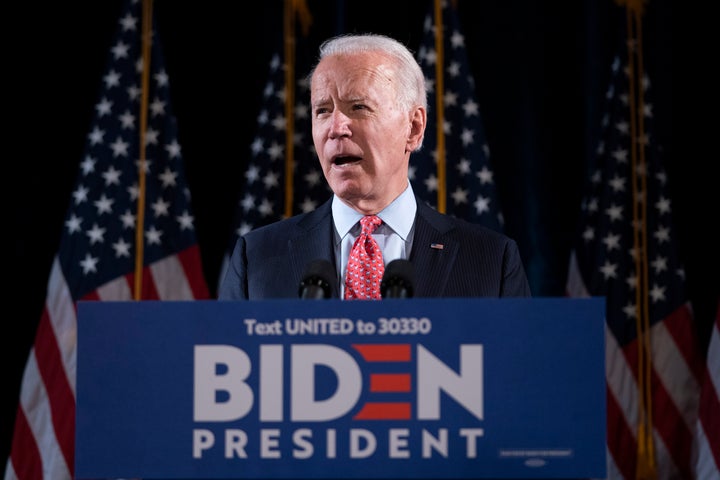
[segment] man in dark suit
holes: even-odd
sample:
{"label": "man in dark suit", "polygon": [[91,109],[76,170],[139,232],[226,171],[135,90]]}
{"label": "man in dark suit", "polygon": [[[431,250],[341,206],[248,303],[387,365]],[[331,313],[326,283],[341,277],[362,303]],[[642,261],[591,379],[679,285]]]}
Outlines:
{"label": "man in dark suit", "polygon": [[311,102],[313,142],[325,177],[334,195],[318,209],[253,230],[238,240],[218,294],[220,300],[284,298],[297,298],[300,284],[308,263],[322,258],[334,266],[338,279],[330,285],[332,298],[342,298],[351,287],[346,283],[348,259],[356,239],[360,236],[360,218],[375,214],[383,222],[371,235],[374,247],[380,250],[385,265],[396,259],[409,260],[414,267],[414,297],[515,297],[530,296],[529,286],[516,243],[502,234],[438,212],[417,199],[408,178],[410,154],[421,148],[427,121],[427,95],[423,72],[409,50],[399,42],[381,35],[347,35],[333,38],[320,46],[320,59],[311,75]]}

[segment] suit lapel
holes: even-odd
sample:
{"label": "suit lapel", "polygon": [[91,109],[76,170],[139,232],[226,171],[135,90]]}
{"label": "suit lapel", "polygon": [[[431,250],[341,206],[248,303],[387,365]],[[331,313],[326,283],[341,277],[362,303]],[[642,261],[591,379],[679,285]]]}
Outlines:
{"label": "suit lapel", "polygon": [[418,210],[415,226],[415,230],[410,260],[415,266],[415,272],[423,272],[415,280],[415,297],[436,297],[443,296],[453,266],[458,254],[459,246],[450,234],[453,227],[449,221],[418,199]]}
{"label": "suit lapel", "polygon": [[[301,221],[297,226],[296,232],[288,238],[288,247],[291,254],[290,264],[293,272],[287,272],[295,277],[299,285],[308,263],[317,259],[325,259],[335,266],[331,211],[329,200]],[[337,287],[337,280],[332,285],[332,298],[340,297]]]}

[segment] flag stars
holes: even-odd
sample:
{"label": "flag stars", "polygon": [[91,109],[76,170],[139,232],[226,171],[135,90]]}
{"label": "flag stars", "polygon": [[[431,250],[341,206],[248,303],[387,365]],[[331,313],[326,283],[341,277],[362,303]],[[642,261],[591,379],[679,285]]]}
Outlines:
{"label": "flag stars", "polygon": [[471,165],[470,161],[466,158],[461,158],[456,165],[456,168],[458,172],[461,176],[467,175],[471,170]]}
{"label": "flag stars", "polygon": [[447,73],[448,73],[450,77],[455,77],[459,76],[461,72],[460,73],[461,68],[459,63],[454,61],[449,64],[447,68]]}
{"label": "flag stars", "polygon": [[284,146],[274,141],[270,147],[269,147],[267,152],[269,157],[273,160],[277,160],[283,157],[284,153]]}
{"label": "flag stars", "polygon": [[437,57],[436,53],[434,49],[428,49],[424,58],[427,64],[431,66],[435,65],[437,61]]}
{"label": "flag stars", "polygon": [[653,234],[654,238],[656,239],[659,244],[666,243],[670,241],[670,229],[661,225]]}
{"label": "flag stars", "polygon": [[493,182],[493,172],[484,164],[480,171],[475,174],[480,181],[481,185],[492,184]]}
{"label": "flag stars", "polygon": [[619,163],[625,164],[628,160],[628,151],[620,147],[615,150],[611,154],[614,159]]}
{"label": "flag stars", "polygon": [[616,174],[610,181],[609,184],[613,191],[617,193],[619,192],[623,192],[625,189],[625,185],[626,179],[621,177]]}
{"label": "flag stars", "polygon": [[666,185],[667,181],[667,175],[665,171],[661,171],[657,173],[656,173],[655,177],[662,186]]}
{"label": "flag stars", "polygon": [[71,234],[78,232],[82,229],[80,227],[83,220],[74,214],[72,214],[69,219],[64,222],[67,228],[68,233]]}
{"label": "flag stars", "polygon": [[157,96],[149,106],[149,108],[152,117],[165,114],[165,102],[161,101]]}
{"label": "flag stars", "polygon": [[625,306],[622,309],[628,319],[634,319],[637,317],[637,313],[636,306],[634,303],[630,302]]}
{"label": "flag stars", "polygon": [[609,206],[605,211],[611,222],[617,221],[621,221],[623,219],[622,210],[623,210],[622,206],[614,205]]}
{"label": "flag stars", "polygon": [[321,181],[322,177],[323,178],[318,170],[313,170],[305,175],[304,178],[306,183],[309,187],[313,187],[319,185]]}
{"label": "flag stars", "polygon": [[625,121],[618,121],[615,126],[617,131],[624,136],[630,135],[629,134],[629,123]]}
{"label": "flag stars", "polygon": [[662,256],[657,256],[651,263],[655,273],[658,274],[667,270],[667,258],[666,258]]}
{"label": "flag stars", "polygon": [[108,198],[104,193],[100,199],[94,202],[94,204],[97,210],[97,214],[100,215],[107,213],[109,214],[112,213],[112,206],[115,200]]}
{"label": "flag stars", "polygon": [[675,270],[675,274],[682,280],[685,280],[685,271],[683,267],[679,267]]}
{"label": "flag stars", "polygon": [[272,82],[268,82],[265,87],[263,91],[263,96],[266,100],[267,99],[271,97],[275,94],[275,90],[274,85]]}
{"label": "flag stars", "polygon": [[105,132],[98,127],[96,125],[88,135],[88,139],[89,139],[91,145],[95,145],[99,144],[103,142]]}
{"label": "flag stars", "polygon": [[443,101],[445,108],[449,107],[456,106],[458,97],[457,93],[448,90],[443,97]]}
{"label": "flag stars", "polygon": [[460,137],[461,137],[462,144],[466,147],[474,142],[474,134],[473,130],[469,129],[463,129],[463,130]]}
{"label": "flag stars", "polygon": [[652,118],[653,116],[653,109],[652,104],[646,103],[644,104],[643,105],[643,115],[647,118]]}
{"label": "flag stars", "polygon": [[245,177],[248,184],[252,184],[259,179],[260,171],[259,167],[256,165],[249,165],[245,173]]}
{"label": "flag stars", "polygon": [[587,227],[583,232],[582,234],[582,238],[587,242],[593,241],[595,237],[595,233],[594,231],[591,227]]}
{"label": "flag stars", "polygon": [[158,87],[167,87],[169,82],[169,79],[167,73],[163,70],[155,74],[154,78]]}
{"label": "flag stars", "polygon": [[312,201],[309,197],[306,196],[300,206],[302,212],[310,212],[316,209],[317,207],[317,202]]}
{"label": "flag stars", "polygon": [[74,199],[76,206],[86,201],[88,197],[89,189],[82,185],[78,185],[78,186],[72,195]]}
{"label": "flag stars", "polygon": [[119,156],[123,156],[124,157],[128,155],[129,144],[122,139],[119,135],[114,142],[110,146],[113,153],[113,157],[116,158]]}
{"label": "flag stars", "polygon": [[158,176],[164,188],[176,186],[177,183],[176,180],[178,174],[170,169],[171,168],[166,167],[164,171]]}
{"label": "flag stars", "polygon": [[120,74],[115,71],[111,69],[103,78],[104,83],[106,89],[110,89],[116,87],[120,85]]}
{"label": "flag stars", "polygon": [[135,85],[128,87],[127,90],[128,98],[132,101],[136,101],[140,96],[141,92],[139,88]]}
{"label": "flag stars", "polygon": [[152,128],[148,128],[146,131],[144,141],[146,146],[149,145],[157,145],[158,143],[158,139],[159,131],[156,130]]}
{"label": "flag stars", "polygon": [[604,264],[600,267],[600,271],[603,276],[605,280],[609,280],[611,278],[617,278],[617,264],[612,263],[606,260]]}
{"label": "flag stars", "polygon": [[176,217],[176,221],[177,220],[181,230],[193,230],[194,217],[185,209],[182,214]]}
{"label": "flag stars", "polygon": [[666,300],[665,293],[666,288],[660,286],[654,283],[649,292],[652,301],[655,303]]}
{"label": "flag stars", "polygon": [[479,105],[473,99],[469,99],[463,103],[462,108],[464,112],[466,117],[479,116]]}
{"label": "flag stars", "polygon": [[279,184],[279,176],[277,172],[269,171],[263,178],[263,183],[266,189],[277,187]]}
{"label": "flag stars", "polygon": [[128,13],[124,17],[120,19],[120,24],[124,32],[131,31],[135,31],[137,24],[137,18]]}
{"label": "flag stars", "polygon": [[455,189],[455,190],[451,195],[456,205],[468,203],[468,191],[459,187]]}
{"label": "flag stars", "polygon": [[95,223],[91,229],[86,232],[86,234],[88,237],[91,245],[104,242],[104,236],[106,229],[100,227]]}
{"label": "flag stars", "polygon": [[285,88],[282,88],[275,93],[276,100],[281,104],[285,104],[287,94]]}
{"label": "flag stars", "polygon": [[135,162],[136,168],[138,172],[142,170],[143,172],[147,174],[150,172],[151,166],[153,162],[152,160],[148,159],[140,160],[142,159],[137,159]]}
{"label": "flag stars", "polygon": [[264,217],[265,217],[272,214],[273,212],[273,206],[268,199],[264,199],[260,205],[258,206],[258,210],[260,214]]}
{"label": "flag stars", "polygon": [[453,48],[453,49],[462,48],[465,46],[464,37],[459,31],[456,30],[455,29],[450,37],[450,42]]}
{"label": "flag stars", "polygon": [[151,206],[153,210],[155,217],[167,216],[169,211],[170,203],[161,198],[160,198],[153,202]]}
{"label": "flag stars", "polygon": [[286,119],[284,115],[277,114],[273,119],[271,123],[271,124],[276,131],[285,131],[286,127]]}
{"label": "flag stars", "polygon": [[130,130],[134,129],[135,125],[135,117],[131,114],[129,110],[127,110],[118,117],[120,122],[120,124],[123,129]]}
{"label": "flag stars", "polygon": [[310,110],[308,105],[304,103],[299,103],[295,105],[295,118],[298,120],[308,120],[309,118],[309,112]]}
{"label": "flag stars", "polygon": [[438,181],[437,177],[433,174],[428,176],[424,183],[428,191],[432,192],[437,191],[438,187]]}
{"label": "flag stars", "polygon": [[626,285],[627,283],[629,289],[633,291],[637,288],[638,283],[638,279],[636,275],[631,275],[626,278]]}
{"label": "flag stars", "polygon": [[236,230],[236,234],[239,236],[242,236],[251,231],[253,227],[252,225],[248,223],[243,221]]}
{"label": "flag stars", "polygon": [[127,229],[131,229],[135,227],[136,218],[135,216],[130,210],[126,210],[125,213],[120,216],[121,224],[122,222],[123,227]]}
{"label": "flag stars", "polygon": [[84,274],[86,275],[90,273],[95,273],[97,270],[98,257],[92,257],[88,252],[84,259],[79,262],[80,265]]}
{"label": "flag stars", "polygon": [[258,137],[256,137],[252,143],[251,146],[251,152],[254,157],[261,153],[264,149],[264,143],[262,138]]}
{"label": "flag stars", "polygon": [[434,78],[427,78],[426,76],[425,82],[428,93],[434,93],[435,91],[435,86],[436,82],[435,82]]}
{"label": "flag stars", "polygon": [[88,155],[83,159],[80,165],[81,170],[84,176],[86,176],[91,173],[94,172],[95,168],[96,160]]}
{"label": "flag stars", "polygon": [[671,202],[668,198],[662,197],[661,196],[655,204],[655,206],[658,211],[661,215],[664,214],[669,214],[671,211]]}
{"label": "flag stars", "polygon": [[175,138],[173,141],[165,146],[165,149],[171,159],[175,159],[180,157],[181,155],[181,147],[179,143]]}
{"label": "flag stars", "polygon": [[605,244],[607,251],[611,251],[619,248],[620,240],[620,235],[608,233],[603,240],[604,245]]}
{"label": "flag stars", "polygon": [[122,58],[128,58],[129,47],[125,42],[119,41],[111,48],[111,52],[115,60],[118,60]]}
{"label": "flag stars", "polygon": [[480,215],[487,212],[490,213],[490,199],[486,197],[482,196],[478,196],[476,200],[473,205],[474,205],[476,213]]}
{"label": "flag stars", "polygon": [[130,255],[130,251],[131,245],[122,238],[116,242],[112,244],[112,247],[115,252],[115,258],[127,257],[131,256]]}
{"label": "flag stars", "polygon": [[255,204],[255,198],[252,194],[246,193],[242,200],[239,203],[239,204],[245,213],[246,211],[246,213],[250,211],[254,208]]}
{"label": "flag stars", "polygon": [[111,113],[113,103],[106,98],[104,96],[99,103],[95,107],[97,113],[100,118]]}
{"label": "flag stars", "polygon": [[146,230],[145,235],[148,245],[161,245],[161,238],[164,233],[160,230],[156,229],[154,225],[150,229]]}
{"label": "flag stars", "polygon": [[112,164],[106,171],[102,173],[102,177],[104,178],[105,182],[105,186],[115,185],[119,185],[119,179],[121,175],[121,171],[117,170]]}

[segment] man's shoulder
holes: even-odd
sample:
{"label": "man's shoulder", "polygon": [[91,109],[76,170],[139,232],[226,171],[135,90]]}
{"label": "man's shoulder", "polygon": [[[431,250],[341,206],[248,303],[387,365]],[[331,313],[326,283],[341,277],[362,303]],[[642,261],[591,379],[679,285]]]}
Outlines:
{"label": "man's shoulder", "polygon": [[480,224],[471,222],[449,214],[440,212],[426,204],[418,205],[420,216],[430,223],[439,232],[448,234],[475,237],[484,237],[488,239],[500,242],[504,242],[510,240],[505,234]]}
{"label": "man's shoulder", "polygon": [[321,224],[328,219],[330,213],[329,203],[324,203],[319,207],[310,211],[301,213],[255,228],[244,235],[246,239],[261,238],[277,235],[286,235],[299,230],[308,231]]}

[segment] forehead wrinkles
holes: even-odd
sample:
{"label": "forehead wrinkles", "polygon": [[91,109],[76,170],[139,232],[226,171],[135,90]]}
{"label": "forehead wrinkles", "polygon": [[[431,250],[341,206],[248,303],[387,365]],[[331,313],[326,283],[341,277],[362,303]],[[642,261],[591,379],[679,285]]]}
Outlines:
{"label": "forehead wrinkles", "polygon": [[328,101],[334,93],[344,101],[354,100],[377,96],[384,93],[387,87],[396,88],[393,79],[394,69],[375,54],[372,59],[367,56],[340,55],[324,59],[318,67],[312,79],[311,90],[312,102]]}

